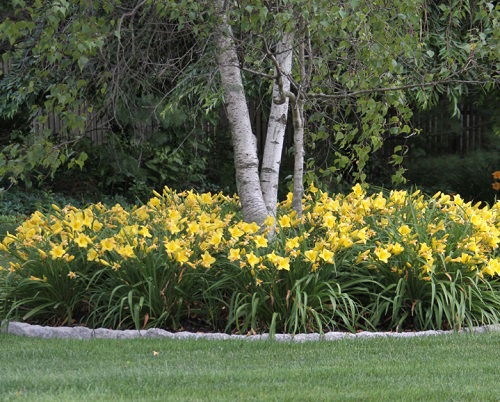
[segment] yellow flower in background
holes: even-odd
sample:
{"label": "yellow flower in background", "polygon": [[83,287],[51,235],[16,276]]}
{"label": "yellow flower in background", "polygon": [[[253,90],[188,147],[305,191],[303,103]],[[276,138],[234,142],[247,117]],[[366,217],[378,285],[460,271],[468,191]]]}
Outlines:
{"label": "yellow flower in background", "polygon": [[277,269],[280,270],[285,270],[289,271],[290,269],[290,259],[287,257],[279,257],[279,258],[277,261]]}
{"label": "yellow flower in background", "polygon": [[209,241],[209,244],[217,247],[218,246],[221,244],[222,240],[222,236],[223,236],[222,232],[215,232],[211,237]]}
{"label": "yellow flower in background", "polygon": [[110,251],[114,250],[115,246],[116,246],[116,242],[114,238],[106,238],[102,240],[101,239],[100,244],[102,251]]}
{"label": "yellow flower in background", "polygon": [[158,197],[153,197],[148,201],[148,205],[153,208],[154,208],[158,207],[161,203],[160,199],[156,198]]}
{"label": "yellow flower in background", "polygon": [[374,208],[379,209],[384,209],[386,206],[386,200],[383,196],[381,192],[373,201],[373,204]]}
{"label": "yellow flower in background", "polygon": [[374,251],[375,254],[379,260],[385,263],[388,263],[388,260],[392,255],[389,251],[383,248],[377,247]]}
{"label": "yellow flower in background", "polygon": [[424,242],[420,244],[420,247],[418,253],[421,257],[428,259],[430,259],[432,256],[432,248],[431,248],[427,245],[428,244]]}
{"label": "yellow flower in background", "polygon": [[86,248],[88,245],[92,243],[92,241],[89,236],[88,236],[84,234],[79,234],[79,236],[74,239],[75,243],[80,247],[82,248]]}
{"label": "yellow flower in background", "polygon": [[90,261],[94,261],[98,260],[98,256],[99,258],[97,251],[94,249],[90,249],[87,254],[87,260]]}
{"label": "yellow flower in background", "polygon": [[75,272],[71,271],[70,271],[67,276],[71,279],[77,278],[75,277],[77,276]]}
{"label": "yellow flower in background", "polygon": [[300,239],[299,237],[295,237],[293,238],[287,239],[286,244],[286,249],[290,251],[291,250],[298,248],[300,245]]}
{"label": "yellow flower in background", "polygon": [[275,218],[273,216],[269,215],[264,221],[264,225],[269,226],[269,227],[274,225],[275,223]]}
{"label": "yellow flower in background", "polygon": [[194,222],[190,222],[188,225],[188,233],[192,235],[193,235],[197,234],[200,230],[200,227],[198,223]]}
{"label": "yellow flower in background", "polygon": [[314,182],[313,182],[309,185],[308,190],[309,192],[314,194],[318,192],[318,187],[317,189],[314,185]]}
{"label": "yellow flower in background", "polygon": [[168,254],[172,254],[176,252],[181,249],[181,244],[179,240],[173,240],[169,241],[168,238],[165,238],[163,243],[166,251],[167,251]]}
{"label": "yellow flower in background", "polygon": [[369,249],[361,253],[359,253],[356,259],[356,263],[358,264],[362,262],[367,260],[370,253],[370,251]]}
{"label": "yellow flower in background", "polygon": [[401,254],[404,250],[404,248],[400,243],[397,243],[393,244],[389,244],[387,248],[390,253],[397,256],[397,255]]}
{"label": "yellow flower in background", "polygon": [[242,222],[241,225],[242,228],[245,233],[249,234],[253,234],[259,231],[260,227],[254,222],[250,223]]}
{"label": "yellow flower in background", "polygon": [[138,234],[144,237],[151,238],[152,236],[150,232],[149,231],[148,227],[144,226],[142,226],[138,232]]}
{"label": "yellow flower in background", "polygon": [[246,257],[248,262],[251,266],[253,268],[256,264],[260,262],[260,258],[256,256],[252,253],[250,253],[246,255]]}
{"label": "yellow flower in background", "polygon": [[189,260],[191,253],[189,250],[180,250],[174,254],[174,257],[176,261],[182,264],[187,263]]}
{"label": "yellow flower in background", "polygon": [[82,219],[75,217],[70,221],[69,225],[72,230],[76,232],[77,232],[81,231],[84,227],[84,223],[83,219]]}
{"label": "yellow flower in background", "polygon": [[318,255],[318,251],[312,250],[308,250],[304,252],[305,258],[306,256],[306,260],[312,263],[316,262]]}
{"label": "yellow flower in background", "polygon": [[359,183],[358,183],[352,188],[352,192],[355,196],[359,198],[364,196],[365,193],[363,189]]}
{"label": "yellow flower in background", "polygon": [[124,258],[126,259],[129,258],[134,258],[135,256],[134,250],[132,246],[130,245],[126,245],[124,246],[120,246],[116,247],[116,252]]}
{"label": "yellow flower in background", "polygon": [[97,232],[101,230],[103,226],[103,224],[97,220],[94,220],[92,223],[92,229]]}
{"label": "yellow flower in background", "polygon": [[323,226],[324,226],[331,229],[332,228],[334,227],[336,222],[336,218],[330,213],[328,213],[323,216]]}
{"label": "yellow flower in background", "polygon": [[482,272],[483,272],[491,276],[500,275],[500,258],[496,258],[494,259],[490,259],[483,269]]}
{"label": "yellow flower in background", "polygon": [[228,229],[228,230],[230,234],[233,239],[238,239],[243,235],[246,233],[243,231],[238,227],[232,227]]}
{"label": "yellow flower in background", "polygon": [[229,251],[228,259],[233,262],[240,259],[240,249],[238,248],[231,248]]}
{"label": "yellow flower in background", "polygon": [[214,201],[212,197],[211,193],[202,193],[200,197],[200,201],[204,204],[211,205],[213,202]]}
{"label": "yellow flower in background", "polygon": [[277,264],[279,258],[278,254],[277,256],[273,250],[271,253],[267,254],[266,258],[272,263],[275,264]]}
{"label": "yellow flower in background", "polygon": [[349,237],[345,236],[341,236],[338,240],[338,245],[341,247],[345,248],[349,248],[353,246],[354,242]]}
{"label": "yellow flower in background", "polygon": [[453,258],[451,261],[454,262],[458,262],[464,264],[468,264],[471,262],[472,258],[469,254],[463,253],[461,253],[460,257]]}
{"label": "yellow flower in background", "polygon": [[332,263],[333,261],[334,253],[326,248],[323,248],[319,256],[322,260],[328,263]]}
{"label": "yellow flower in background", "polygon": [[52,259],[55,259],[62,258],[66,252],[62,244],[58,244],[53,246],[49,253],[51,255]]}
{"label": "yellow flower in background", "polygon": [[180,214],[179,210],[170,208],[168,211],[168,217],[172,220],[176,221],[180,219],[181,218],[181,214]]}
{"label": "yellow flower in background", "polygon": [[444,239],[437,240],[439,239],[432,238],[431,242],[431,246],[435,253],[436,252],[437,254],[441,254],[445,252],[446,244],[446,237],[442,238]]}
{"label": "yellow flower in background", "polygon": [[208,268],[217,260],[207,252],[205,252],[202,256],[202,261],[201,265],[207,268]]}
{"label": "yellow flower in background", "polygon": [[258,235],[253,238],[253,240],[257,248],[264,248],[268,246],[268,242],[266,238],[264,236]]}
{"label": "yellow flower in background", "polygon": [[352,236],[356,239],[357,239],[356,243],[359,243],[366,244],[367,241],[369,237],[367,230],[367,228],[362,228],[364,229],[357,230],[352,233]]}
{"label": "yellow flower in background", "polygon": [[411,228],[407,225],[403,225],[399,227],[398,231],[402,236],[406,236],[410,234],[411,232]]}
{"label": "yellow flower in background", "polygon": [[63,231],[63,227],[60,221],[56,221],[50,228],[52,233],[54,234],[58,234]]}
{"label": "yellow flower in background", "polygon": [[134,215],[137,216],[140,221],[148,220],[149,216],[148,210],[146,206],[142,206],[134,211]]}
{"label": "yellow flower in background", "polygon": [[284,228],[292,226],[291,225],[291,220],[289,216],[288,215],[284,215],[278,220],[280,225],[280,226]]}
{"label": "yellow flower in background", "polygon": [[407,196],[407,192],[405,191],[391,191],[390,194],[390,198],[389,196],[390,201],[397,205],[404,205]]}

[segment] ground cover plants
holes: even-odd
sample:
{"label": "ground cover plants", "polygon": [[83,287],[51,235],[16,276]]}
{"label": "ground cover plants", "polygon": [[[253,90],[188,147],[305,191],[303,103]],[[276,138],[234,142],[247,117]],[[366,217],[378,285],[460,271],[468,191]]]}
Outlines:
{"label": "ground cover plants", "polygon": [[0,246],[9,259],[0,280],[0,317],[54,325],[85,325],[90,327],[187,329],[244,333],[253,332],[324,332],[330,330],[411,330],[460,328],[464,326],[498,323],[500,303],[500,260],[497,249],[500,241],[500,201],[492,206],[466,203],[460,198],[439,193],[430,199],[418,192],[392,191],[385,196],[381,193],[369,195],[357,184],[349,194],[332,196],[310,185],[303,202],[303,217],[298,217],[292,208],[291,194],[279,205],[276,219],[268,217],[265,228],[241,220],[238,198],[219,194],[199,194],[189,191],[179,193],[167,188],[150,199],[146,205],[125,208],[118,204],[111,208],[98,203],[82,208],[54,206],[51,213],[36,212],[12,233],[7,234]]}

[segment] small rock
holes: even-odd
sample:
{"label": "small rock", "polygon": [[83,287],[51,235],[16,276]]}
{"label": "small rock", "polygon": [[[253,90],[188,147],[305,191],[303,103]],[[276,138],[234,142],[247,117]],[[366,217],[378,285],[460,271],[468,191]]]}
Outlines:
{"label": "small rock", "polygon": [[172,337],[172,333],[162,329],[154,328],[152,328],[142,332],[142,336],[146,337],[155,338],[165,338]]}
{"label": "small rock", "polygon": [[330,341],[331,340],[337,340],[345,338],[347,334],[342,332],[328,332],[324,334],[323,339],[326,340]]}

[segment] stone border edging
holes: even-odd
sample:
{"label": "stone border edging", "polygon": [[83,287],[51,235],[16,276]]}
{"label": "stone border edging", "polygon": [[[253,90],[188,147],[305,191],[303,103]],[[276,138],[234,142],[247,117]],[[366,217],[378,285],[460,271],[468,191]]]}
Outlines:
{"label": "stone border edging", "polygon": [[[21,336],[44,338],[89,339],[120,339],[145,338],[187,339],[244,340],[266,340],[270,338],[268,333],[257,335],[231,335],[223,333],[170,332],[162,329],[155,328],[144,330],[114,330],[102,328],[92,329],[85,327],[57,327],[41,326],[18,322],[0,322],[0,333],[6,333]],[[323,340],[328,341],[343,339],[388,337],[397,338],[406,338],[450,334],[458,332],[451,330],[447,331],[441,330],[430,330],[418,332],[373,332],[363,331],[355,334],[344,332],[328,332],[323,335],[318,333],[304,334],[276,334],[273,340],[280,341],[302,342]],[[500,332],[500,324],[468,328],[458,331],[460,333],[475,333]]]}

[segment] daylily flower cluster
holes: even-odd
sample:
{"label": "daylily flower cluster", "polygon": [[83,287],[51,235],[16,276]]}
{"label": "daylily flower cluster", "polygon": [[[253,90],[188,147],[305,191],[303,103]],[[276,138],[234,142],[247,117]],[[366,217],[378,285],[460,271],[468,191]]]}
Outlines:
{"label": "daylily flower cluster", "polygon": [[224,269],[225,264],[234,264],[251,272],[257,284],[261,282],[259,272],[265,270],[289,271],[306,266],[312,272],[324,269],[355,269],[362,266],[400,276],[411,275],[423,280],[430,280],[432,275],[445,276],[458,271],[488,279],[500,275],[500,260],[497,249],[500,242],[500,201],[490,207],[465,202],[459,197],[438,193],[429,200],[418,192],[392,191],[386,197],[381,193],[368,196],[359,184],[349,194],[332,196],[311,185],[303,201],[303,216],[299,218],[292,208],[292,194],[280,204],[276,217],[269,216],[263,227],[243,221],[240,216],[238,198],[219,194],[197,194],[191,191],[178,193],[166,187],[161,194],[156,192],[146,205],[126,209],[118,204],[110,209],[99,203],[80,209],[70,206],[60,208],[54,205],[52,214],[36,212],[12,234],[8,234],[0,244],[0,250],[15,258],[8,267],[0,268],[41,282],[47,278],[31,276],[30,265],[44,263],[48,271],[53,264],[65,264],[68,278],[77,280],[81,265],[107,266],[111,270],[120,270],[124,265],[140,267],[151,253],[163,255],[165,264],[173,264],[182,269]]}

